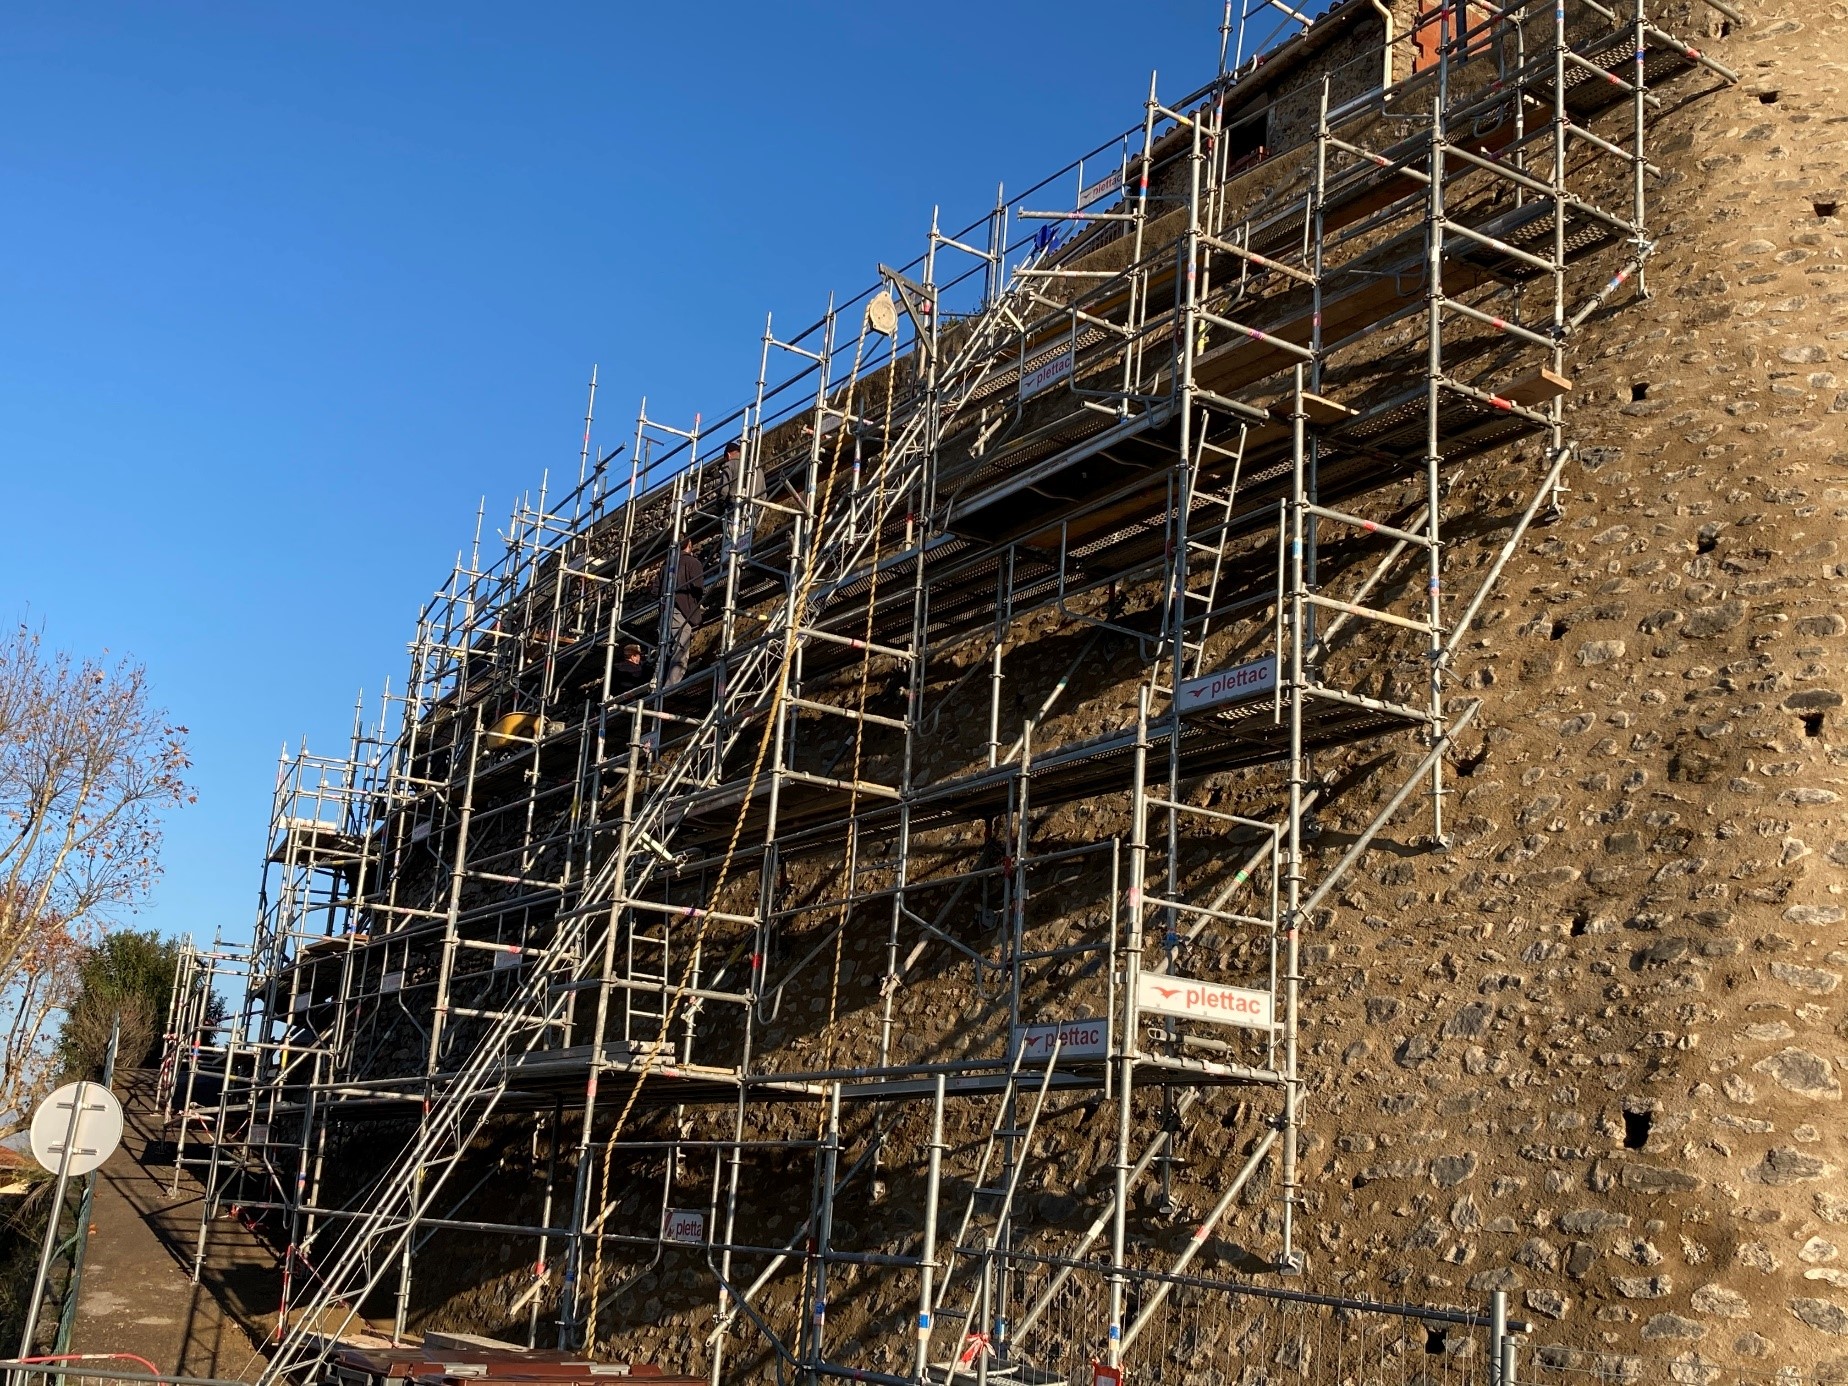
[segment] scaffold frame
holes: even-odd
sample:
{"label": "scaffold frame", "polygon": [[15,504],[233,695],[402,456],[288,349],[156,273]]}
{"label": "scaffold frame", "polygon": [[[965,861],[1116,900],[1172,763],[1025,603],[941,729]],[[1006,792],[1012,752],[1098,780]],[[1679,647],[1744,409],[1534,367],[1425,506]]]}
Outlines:
{"label": "scaffold frame", "polygon": [[[412,1320],[417,1249],[438,1233],[502,1234],[533,1248],[528,1341],[591,1350],[607,1341],[612,1306],[668,1245],[677,1169],[706,1168],[702,1227],[716,1321],[704,1341],[711,1381],[747,1338],[779,1381],[1070,1380],[1077,1353],[1114,1373],[1182,1290],[1450,1324],[1487,1335],[1456,1380],[1513,1382],[1513,1326],[1499,1297],[1485,1310],[1387,1305],[1288,1287],[1305,1269],[1303,937],[1340,881],[1412,803],[1429,809],[1422,844],[1446,846],[1446,762],[1483,702],[1452,667],[1530,528],[1561,506],[1573,334],[1627,288],[1643,294],[1655,89],[1692,72],[1735,75],[1655,25],[1643,1],[1434,5],[1395,29],[1392,10],[1350,3],[1312,24],[1273,0],[1222,27],[1219,76],[1166,101],[1152,78],[1140,121],[953,234],[932,222],[923,254],[781,337],[766,319],[754,393],[732,413],[688,428],[653,417],[643,401],[630,443],[593,451],[594,374],[576,483],[510,517],[500,554],[485,561],[479,526],[466,560],[422,611],[409,676],[343,758],[284,752],[250,949],[187,953],[161,1083],[205,1190],[196,1268],[228,1203],[274,1218],[286,1270],[277,1340],[264,1382],[296,1378],[324,1352],[325,1334],[387,1296],[402,1335]],[[1066,1093],[1109,1107],[1107,1194],[1087,1232],[1062,1242],[1016,1212],[1048,1103]],[[1151,1178],[1168,1200],[1177,1131],[1232,1089],[1240,1096],[1237,1167],[1178,1256],[1136,1245],[1129,1207]],[[452,1180],[495,1122],[527,1121],[545,1173],[535,1222],[473,1217]],[[912,1287],[914,1334],[903,1371],[840,1359],[827,1308],[843,1278],[879,1275]],[[924,1130],[915,1245],[850,1246],[834,1209],[896,1158],[893,1133]],[[1344,851],[1317,854],[1334,787],[1318,767],[1345,747],[1407,746]],[[747,1163],[813,1162],[807,1221],[781,1245],[754,1244],[740,1208]],[[996,1018],[979,1045],[937,1056],[918,1052],[902,1008],[953,971]],[[1294,142],[1252,143],[1278,74],[1323,26],[1374,23],[1381,38],[1318,67],[1312,52]],[[1189,1273],[1195,1254],[1261,1181],[1257,1232],[1276,1281],[1228,1281]],[[330,1203],[339,1130],[381,1122],[410,1130],[361,1197]],[[1451,484],[1473,462],[1518,469],[1522,504],[1504,517],[1446,510]],[[1102,731],[1073,716],[1107,649],[1134,699]],[[685,636],[676,623],[683,543],[705,554],[712,616]],[[624,1225],[617,1159],[659,1180],[659,1209]],[[805,1063],[767,1039],[799,1003],[822,1018]],[[1045,825],[1073,804],[1098,804],[1109,830],[1062,842]],[[849,940],[870,939],[881,960],[875,989],[848,1000]],[[1246,61],[1245,35],[1270,7],[1301,31]],[[960,1213],[946,1206],[955,1122],[984,1132],[965,1152]],[[758,1306],[777,1278],[800,1271],[797,1311],[776,1321]],[[946,774],[926,762],[948,726],[968,757]],[[236,1011],[215,1027],[200,997],[238,988]],[[1056,902],[1074,881],[1098,902],[1079,920]],[[1213,776],[1246,775],[1237,803],[1202,790]],[[814,1134],[791,1137],[767,1117],[795,1106]],[[707,1114],[638,1134],[650,1111]]]}

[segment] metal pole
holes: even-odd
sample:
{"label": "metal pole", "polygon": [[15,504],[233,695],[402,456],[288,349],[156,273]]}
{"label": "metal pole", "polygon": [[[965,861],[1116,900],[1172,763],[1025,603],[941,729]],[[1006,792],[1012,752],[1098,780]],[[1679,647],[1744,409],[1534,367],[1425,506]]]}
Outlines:
{"label": "metal pole", "polygon": [[[726,1245],[721,1253],[718,1271],[719,1289],[715,1317],[721,1329],[711,1340],[711,1358],[709,1376],[710,1386],[721,1386],[725,1344],[724,1327],[731,1319],[732,1245],[735,1236],[745,1125],[745,1112],[748,1095],[741,1085],[734,1113],[734,1141],[729,1153],[729,1178],[727,1183],[723,1237]],[[751,1062],[750,1043],[755,1006],[746,1006],[744,1015],[745,1048],[740,1057],[740,1070],[747,1070]]]}
{"label": "metal pole", "polygon": [[1505,1386],[1502,1374],[1505,1344],[1507,1339],[1507,1293],[1502,1290],[1494,1290],[1491,1297],[1491,1321],[1489,1331],[1488,1371],[1490,1386]]}
{"label": "metal pole", "polygon": [[1126,1282],[1123,1273],[1126,1258],[1128,1190],[1130,1179],[1129,1151],[1134,1064],[1137,1047],[1137,995],[1143,939],[1142,918],[1142,893],[1146,870],[1146,771],[1147,767],[1149,690],[1146,681],[1138,691],[1137,738],[1132,789],[1132,830],[1127,908],[1127,937],[1124,952],[1124,985],[1123,1010],[1116,1042],[1118,1074],[1118,1111],[1115,1198],[1112,1226],[1111,1293],[1107,1348],[1110,1366],[1120,1365]]}
{"label": "metal pole", "polygon": [[629,875],[629,857],[635,821],[637,781],[642,772],[643,706],[639,699],[633,706],[624,777],[624,793],[610,903],[603,927],[603,953],[597,989],[582,1120],[579,1128],[572,1203],[571,1232],[566,1241],[556,1340],[559,1349],[575,1346],[573,1340],[587,1316],[584,1311],[585,1232],[593,1177],[592,1136],[597,1109],[599,1076],[606,1063],[605,1050],[610,1004],[610,979],[615,971],[615,952]]}
{"label": "metal pole", "polygon": [[[484,731],[482,706],[477,705],[469,738],[469,761],[457,826],[436,982],[436,991],[430,1025],[423,1111],[426,1119],[436,1098],[437,1075],[440,1069],[446,1018],[450,1008],[450,987],[459,938],[458,925],[465,879],[476,782]],[[402,1244],[392,1337],[394,1342],[402,1341],[406,1331],[412,1279],[416,1221],[414,1214]],[[413,1203],[419,1202],[424,1170],[419,1167],[413,1192]]]}
{"label": "metal pole", "polygon": [[598,368],[594,362],[588,388],[588,394],[578,479],[580,489],[588,475],[596,389],[597,391]]}
{"label": "metal pole", "polygon": [[[1433,743],[1444,734],[1443,685],[1443,632],[1441,626],[1441,505],[1442,499],[1440,417],[1443,362],[1443,288],[1442,265],[1447,216],[1444,195],[1446,128],[1442,95],[1434,108],[1430,141],[1426,247],[1427,265],[1426,497],[1427,561],[1427,620],[1429,624],[1428,700]],[[1445,846],[1443,769],[1441,757],[1431,764],[1430,785],[1434,842]],[[1447,94],[1448,46],[1440,60],[1440,92]],[[1448,34],[1448,9],[1442,25]]]}
{"label": "metal pole", "polygon": [[[201,1208],[199,1228],[194,1254],[191,1281],[196,1285],[200,1283],[208,1243],[210,1227],[219,1189],[219,1175],[227,1114],[232,1100],[231,1089],[237,1053],[237,1041],[235,1035],[226,1045],[211,1147],[200,1203]],[[261,1056],[253,1052],[253,1087],[255,1082],[255,1063]]]}
{"label": "metal pole", "polygon": [[43,1293],[56,1246],[67,1183],[72,1148],[87,1094],[89,1083],[80,1081],[72,1100],[70,1117],[62,1145],[54,1190],[32,1289],[26,1305],[26,1314],[18,1355],[23,1358],[34,1355],[34,1341]]}
{"label": "metal pole", "polygon": [[[1014,1337],[1019,1338],[1027,1334],[1051,1306],[1059,1291],[1072,1275],[1074,1267],[1067,1265],[1060,1268],[1021,1319],[1014,1330]],[[1072,1250],[1071,1255],[1074,1260],[1083,1258],[1097,1238],[1114,1218],[1116,1203],[1113,1195],[1111,1202],[1099,1213]],[[1130,1173],[1129,1182],[1132,1188],[1158,1156],[1172,1142],[1172,1133],[1164,1129],[1156,1134]],[[1177,1115],[1185,1114],[1201,1089],[1187,1089],[1176,1104]]]}
{"label": "metal pole", "polygon": [[[563,1110],[562,1100],[555,1103],[549,1130],[549,1147],[541,1216],[541,1227],[550,1227],[554,1207]],[[549,1247],[548,1235],[542,1231],[539,1236],[535,1266],[535,1286],[530,1310],[527,1336],[529,1349],[536,1347],[543,1285],[548,1274],[547,1258]]]}
{"label": "metal pole", "polygon": [[936,1256],[936,1238],[941,1180],[941,1166],[944,1149],[944,1122],[946,1087],[946,1075],[939,1071],[934,1080],[931,1138],[928,1153],[927,1175],[914,1374],[918,1382],[925,1383],[928,1373]]}
{"label": "metal pole", "polygon": [[[1288,679],[1290,688],[1288,809],[1284,930],[1284,973],[1285,1001],[1283,1139],[1281,1182],[1283,1188],[1281,1270],[1301,1269],[1294,1247],[1294,1215],[1297,1198],[1297,1137],[1301,1084],[1298,1072],[1298,998],[1300,979],[1301,892],[1304,881],[1304,796],[1307,774],[1303,721],[1305,674],[1303,626],[1305,617],[1304,584],[1305,457],[1304,370],[1300,364],[1293,370],[1292,409],[1293,482],[1289,504],[1288,629]],[[1283,686],[1284,670],[1279,670],[1278,685]]]}
{"label": "metal pole", "polygon": [[831,1242],[835,1185],[840,1139],[841,1086],[838,1082],[830,1086],[826,1137],[822,1152],[823,1168],[821,1188],[824,1196],[817,1221],[817,1236],[811,1296],[813,1323],[808,1366],[811,1386],[819,1381],[819,1369],[825,1355],[824,1340],[828,1283],[828,1259]]}
{"label": "metal pole", "polygon": [[[84,1189],[79,1206],[72,1253],[70,1280],[65,1292],[60,1320],[53,1348],[54,1353],[61,1353],[67,1350],[74,1324],[86,1252],[97,1174],[93,1170],[85,1179]],[[121,1030],[121,1017],[119,1011],[113,1022],[102,1077],[102,1085],[106,1090],[111,1086],[118,1056]]]}
{"label": "metal pole", "polygon": [[[180,1047],[176,1037],[186,1028],[182,1018],[190,1011],[190,1006],[183,1003],[182,998],[191,998],[191,975],[196,962],[196,953],[189,934],[177,957],[174,985],[169,995],[163,1035],[163,1061],[158,1075],[155,1093],[155,1105],[164,1112],[177,1074]],[[171,1052],[173,1063],[166,1062]]]}
{"label": "metal pole", "polygon": [[[1197,1226],[1173,1266],[1171,1274],[1181,1274],[1198,1253],[1236,1197],[1268,1156],[1278,1136],[1274,1129],[1261,1138],[1244,1165],[1224,1191],[1212,1210]],[[1161,1281],[1153,1293],[1144,1297],[1138,1317],[1123,1336],[1122,1349],[1127,1350],[1153,1318],[1172,1288],[1173,1281]]]}
{"label": "metal pole", "polygon": [[[1644,0],[1635,0],[1633,26],[1634,67],[1632,113],[1633,119],[1632,222],[1639,245],[1646,242],[1646,188],[1645,127],[1647,94],[1646,73],[1648,24]],[[1636,280],[1637,295],[1642,298],[1648,298],[1645,263],[1639,259]]]}

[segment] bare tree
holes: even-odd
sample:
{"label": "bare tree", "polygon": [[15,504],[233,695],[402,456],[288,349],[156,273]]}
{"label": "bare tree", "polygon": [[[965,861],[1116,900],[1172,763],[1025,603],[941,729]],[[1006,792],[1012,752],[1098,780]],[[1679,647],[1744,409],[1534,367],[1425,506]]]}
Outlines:
{"label": "bare tree", "polygon": [[0,1005],[7,1013],[0,1079],[0,1135],[18,1127],[51,1074],[44,1033],[47,1017],[70,999],[76,953],[122,912],[142,901],[158,873],[162,814],[192,798],[184,778],[189,766],[182,727],[172,726],[150,701],[145,668],[128,661],[83,660],[45,650],[39,633],[23,626],[0,638]]}
{"label": "bare tree", "polygon": [[10,1133],[28,1118],[39,1097],[54,1084],[64,1060],[49,1034],[52,1017],[72,1001],[79,989],[84,946],[63,929],[53,927],[35,931],[0,992],[0,1013],[5,1015],[4,1039],[0,1039],[0,1132]]}

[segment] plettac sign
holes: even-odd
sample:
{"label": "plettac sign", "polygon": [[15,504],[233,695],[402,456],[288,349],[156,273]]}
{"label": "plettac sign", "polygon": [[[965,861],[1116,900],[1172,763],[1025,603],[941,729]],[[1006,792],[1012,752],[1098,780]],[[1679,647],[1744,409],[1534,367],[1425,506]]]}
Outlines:
{"label": "plettac sign", "polygon": [[1056,355],[1023,373],[1020,383],[1020,397],[1024,400],[1042,392],[1070,376],[1073,364],[1072,350],[1068,347]]}
{"label": "plettac sign", "polygon": [[1077,209],[1081,211],[1090,207],[1117,193],[1123,186],[1122,170],[1120,168],[1111,171],[1099,179],[1083,188],[1077,196]]}
{"label": "plettac sign", "polygon": [[1170,975],[1143,973],[1138,976],[1137,1005],[1142,1012],[1265,1030],[1273,1029],[1272,997],[1268,992],[1207,982]]}
{"label": "plettac sign", "polygon": [[1183,713],[1196,712],[1272,692],[1278,685],[1278,662],[1275,656],[1266,656],[1257,660],[1184,681],[1180,684],[1177,700]]}
{"label": "plettac sign", "polygon": [[1045,1064],[1051,1054],[1055,1036],[1059,1042],[1059,1062],[1105,1058],[1108,1054],[1108,1022],[1102,1019],[1088,1019],[1051,1024],[1014,1027],[1010,1057],[1017,1052],[1022,1053],[1021,1064],[1023,1069]]}
{"label": "plettac sign", "polygon": [[662,1240],[671,1243],[699,1245],[705,1242],[704,1223],[704,1212],[696,1210],[669,1209],[664,1217]]}

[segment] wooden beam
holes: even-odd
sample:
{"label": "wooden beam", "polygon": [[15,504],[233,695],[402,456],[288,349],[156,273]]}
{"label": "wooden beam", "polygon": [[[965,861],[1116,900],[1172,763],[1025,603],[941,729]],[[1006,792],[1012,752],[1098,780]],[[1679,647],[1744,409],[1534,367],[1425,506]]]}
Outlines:
{"label": "wooden beam", "polygon": [[1358,411],[1326,397],[1306,392],[1302,396],[1304,414],[1311,423],[1329,425],[1340,423],[1357,416]]}
{"label": "wooden beam", "polygon": [[1569,393],[1572,388],[1572,380],[1545,367],[1541,367],[1518,377],[1496,393],[1501,397],[1521,405],[1531,407]]}

